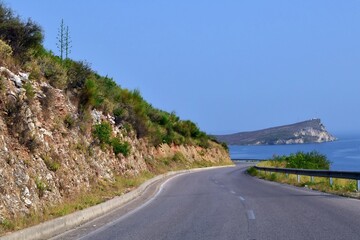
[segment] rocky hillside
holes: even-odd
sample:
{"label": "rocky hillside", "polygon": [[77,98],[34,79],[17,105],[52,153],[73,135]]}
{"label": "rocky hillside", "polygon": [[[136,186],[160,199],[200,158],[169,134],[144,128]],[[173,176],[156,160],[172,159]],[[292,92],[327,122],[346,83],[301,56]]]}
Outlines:
{"label": "rocky hillside", "polygon": [[243,132],[227,135],[219,135],[214,137],[219,141],[221,141],[231,145],[263,145],[286,144],[318,143],[332,141],[337,139],[329,133],[327,131],[322,123],[320,119],[313,119],[311,120],[305,121],[289,125],[282,126],[270,128],[262,130],[249,132]]}
{"label": "rocky hillside", "polygon": [[[31,82],[33,97],[27,94],[26,86],[29,82],[28,74],[19,72],[15,74],[6,68],[1,67],[1,91],[0,100],[1,106],[0,129],[0,220],[15,218],[34,211],[43,211],[49,204],[53,205],[61,202],[65,199],[87,189],[100,180],[113,181],[116,175],[136,175],[142,172],[153,170],[152,162],[161,160],[165,158],[171,160],[176,153],[183,156],[189,166],[194,162],[214,164],[229,163],[228,153],[220,146],[212,142],[208,148],[192,145],[162,144],[154,147],[146,138],[138,138],[135,132],[115,123],[115,118],[96,110],[91,111],[92,128],[104,122],[111,124],[111,135],[118,137],[120,141],[129,143],[129,153],[125,154],[119,153],[115,154],[113,149],[105,145],[100,144],[91,132],[84,133],[77,124],[79,117],[76,106],[72,103],[64,91],[55,88],[45,82]],[[70,115],[74,120],[69,120]]]}
{"label": "rocky hillside", "polygon": [[49,208],[76,198],[79,194],[83,194],[95,188],[105,189],[120,178],[135,177],[145,173],[155,174],[174,169],[226,164],[231,163],[228,153],[222,146],[214,142],[192,122],[181,120],[173,113],[168,113],[154,108],[142,98],[139,92],[120,88],[112,79],[100,76],[85,63],[60,58],[42,47],[42,29],[31,21],[23,22],[8,9],[0,3],[0,226],[0,232],[17,229],[16,220],[22,218],[35,219],[47,214]]}

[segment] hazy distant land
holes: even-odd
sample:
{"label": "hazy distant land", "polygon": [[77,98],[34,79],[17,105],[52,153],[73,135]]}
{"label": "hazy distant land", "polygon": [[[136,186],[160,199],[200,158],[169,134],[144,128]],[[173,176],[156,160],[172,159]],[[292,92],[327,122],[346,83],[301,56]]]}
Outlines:
{"label": "hazy distant land", "polygon": [[296,123],[288,125],[280,126],[256,131],[233,133],[235,134],[221,135],[215,135],[214,137],[219,141],[227,143],[229,145],[265,145],[288,144],[317,143],[333,141],[337,139],[328,132],[323,124],[322,124],[320,119],[312,119],[305,121]]}

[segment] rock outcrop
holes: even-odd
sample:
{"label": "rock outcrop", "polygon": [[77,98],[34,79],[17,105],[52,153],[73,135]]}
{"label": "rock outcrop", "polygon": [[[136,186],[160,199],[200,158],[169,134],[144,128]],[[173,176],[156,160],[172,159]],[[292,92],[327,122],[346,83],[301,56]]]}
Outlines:
{"label": "rock outcrop", "polygon": [[164,158],[170,158],[179,153],[190,163],[195,161],[217,163],[230,162],[228,154],[221,146],[213,142],[210,143],[210,147],[205,149],[197,146],[179,146],[163,144],[158,147],[151,146],[145,138],[138,139],[135,133],[120,125],[116,125],[113,117],[94,110],[89,114],[93,125],[105,121],[110,123],[114,135],[130,144],[131,152],[126,157],[121,154],[115,155],[112,149],[95,144],[90,130],[81,128],[81,126],[72,126],[71,121],[75,121],[79,118],[77,106],[71,102],[69,96],[63,91],[55,88],[45,82],[34,80],[30,82],[28,74],[11,72],[8,68],[0,67],[0,195],[0,222],[4,219],[11,219],[35,212],[43,211],[48,205],[55,205],[63,201],[67,196],[74,196],[78,193],[86,190],[99,180],[113,181],[115,175],[136,175],[149,169],[148,161]]}
{"label": "rock outcrop", "polygon": [[249,132],[243,132],[227,135],[219,135],[214,137],[219,141],[224,142],[230,145],[263,145],[286,144],[318,143],[325,142],[334,141],[337,139],[329,133],[325,128],[320,119],[314,119],[305,121],[289,125],[281,126],[257,131]]}

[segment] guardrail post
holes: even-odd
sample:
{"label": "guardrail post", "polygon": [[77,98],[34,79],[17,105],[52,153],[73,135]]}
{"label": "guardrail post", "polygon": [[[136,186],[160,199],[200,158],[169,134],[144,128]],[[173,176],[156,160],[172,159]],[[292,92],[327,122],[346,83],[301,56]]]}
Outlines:
{"label": "guardrail post", "polygon": [[359,191],[360,189],[360,180],[357,180],[357,191]]}
{"label": "guardrail post", "polygon": [[314,181],[314,176],[311,176],[311,183],[315,182]]}
{"label": "guardrail post", "polygon": [[286,176],[287,179],[289,176],[289,174],[288,173],[285,174]]}
{"label": "guardrail post", "polygon": [[334,185],[333,184],[333,178],[331,177],[329,178],[330,186]]}
{"label": "guardrail post", "polygon": [[300,175],[297,175],[297,182],[300,183]]}

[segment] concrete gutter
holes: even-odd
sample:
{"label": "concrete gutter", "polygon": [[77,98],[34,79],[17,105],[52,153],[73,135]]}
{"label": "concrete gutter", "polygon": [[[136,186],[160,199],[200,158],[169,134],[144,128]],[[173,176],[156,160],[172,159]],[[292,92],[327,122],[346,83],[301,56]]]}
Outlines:
{"label": "concrete gutter", "polygon": [[234,165],[229,166],[211,167],[169,172],[155,177],[145,182],[136,189],[121,196],[116,197],[103,203],[78,211],[65,216],[61,217],[21,230],[0,237],[3,240],[31,240],[48,239],[55,236],[70,230],[89,221],[106,214],[117,208],[121,207],[127,203],[142,195],[149,186],[157,181],[182,173],[189,173],[225,167],[230,167]]}

